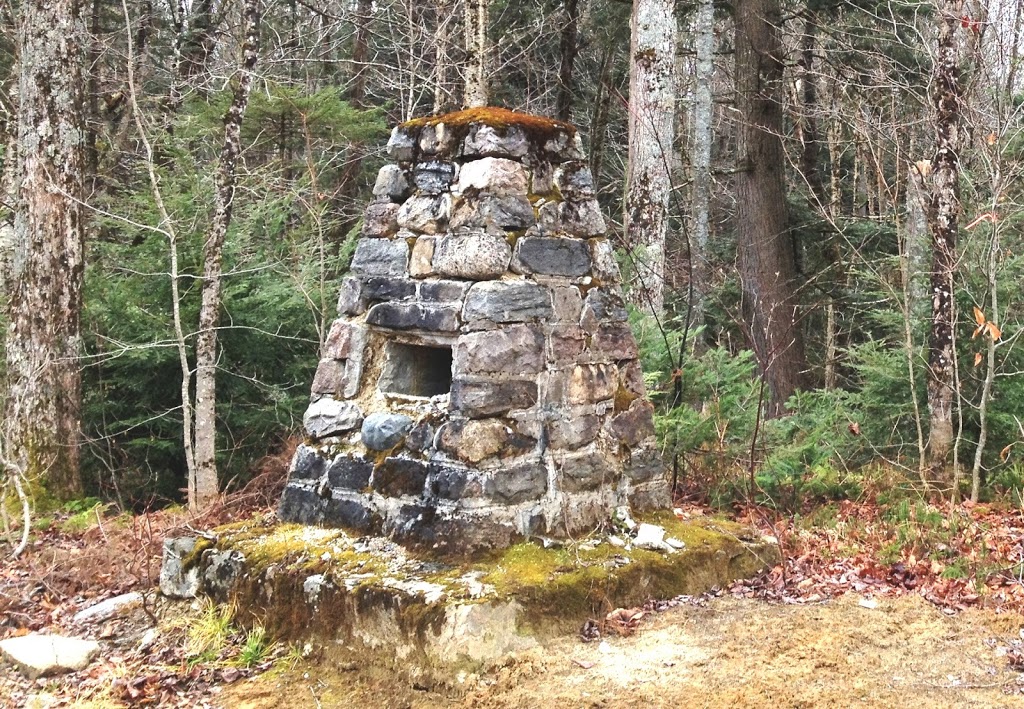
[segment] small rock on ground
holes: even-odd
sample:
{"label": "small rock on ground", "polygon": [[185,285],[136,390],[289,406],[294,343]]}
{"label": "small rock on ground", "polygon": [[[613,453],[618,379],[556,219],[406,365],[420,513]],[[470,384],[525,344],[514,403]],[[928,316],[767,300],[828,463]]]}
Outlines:
{"label": "small rock on ground", "polygon": [[84,669],[99,653],[100,647],[98,643],[78,638],[55,635],[33,634],[9,639],[0,642],[0,655],[17,666],[22,673],[31,679],[65,673]]}
{"label": "small rock on ground", "polygon": [[75,623],[96,622],[106,620],[122,612],[141,605],[143,600],[142,593],[132,592],[107,599],[76,613],[73,619]]}

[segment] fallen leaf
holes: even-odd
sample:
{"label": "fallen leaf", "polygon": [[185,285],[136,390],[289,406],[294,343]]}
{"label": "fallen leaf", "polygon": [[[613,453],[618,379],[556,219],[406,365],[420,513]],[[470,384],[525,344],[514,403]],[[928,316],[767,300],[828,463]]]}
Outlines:
{"label": "fallen leaf", "polygon": [[571,661],[578,666],[584,669],[588,669],[592,668],[595,664],[595,662],[576,659],[575,658]]}

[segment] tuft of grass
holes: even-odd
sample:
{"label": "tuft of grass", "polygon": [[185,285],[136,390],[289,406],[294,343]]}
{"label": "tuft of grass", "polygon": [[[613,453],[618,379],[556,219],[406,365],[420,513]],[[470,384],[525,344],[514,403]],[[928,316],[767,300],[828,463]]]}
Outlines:
{"label": "tuft of grass", "polygon": [[232,622],[234,615],[234,609],[231,605],[219,606],[211,601],[206,601],[202,606],[199,614],[186,628],[185,652],[190,667],[200,663],[206,663],[218,660],[228,645],[231,637],[235,632]]}
{"label": "tuft of grass", "polygon": [[273,645],[265,628],[261,625],[256,625],[246,633],[245,640],[237,659],[237,664],[247,668],[258,664],[267,658],[273,649]]}

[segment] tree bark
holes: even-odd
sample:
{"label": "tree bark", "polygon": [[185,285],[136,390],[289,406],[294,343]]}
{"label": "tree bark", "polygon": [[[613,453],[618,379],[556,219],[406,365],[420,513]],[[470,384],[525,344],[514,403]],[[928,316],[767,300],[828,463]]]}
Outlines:
{"label": "tree bark", "polygon": [[803,338],[797,321],[796,266],[793,243],[788,232],[784,173],[785,163],[781,138],[783,133],[781,45],[777,29],[780,17],[779,0],[739,0],[735,5],[735,51],[736,103],[742,123],[737,130],[737,156],[739,163],[736,178],[737,265],[741,281],[743,316],[750,327],[752,344],[769,392],[768,415],[782,415],[787,400],[804,382],[806,367]]}
{"label": "tree bark", "polygon": [[437,28],[435,38],[435,77],[433,115],[441,115],[451,111],[454,105],[452,96],[453,92],[449,76],[451,70],[453,7],[454,0],[434,0],[434,4]]}
{"label": "tree bark", "polygon": [[364,103],[366,80],[366,67],[369,56],[369,26],[373,5],[372,0],[358,0],[356,11],[356,32],[351,60],[353,68],[352,84],[349,91],[349,101],[355,108],[364,108]]}
{"label": "tree bark", "polygon": [[210,231],[203,248],[204,268],[199,326],[196,344],[196,376],[195,443],[196,479],[189,484],[189,504],[192,509],[206,508],[218,495],[216,459],[216,393],[217,335],[221,303],[223,245],[231,222],[236,184],[236,163],[241,151],[241,127],[249,100],[259,48],[260,13],[259,0],[245,0],[243,11],[245,32],[239,76],[230,106],[224,119],[225,127],[224,140],[216,176],[215,208]]}
{"label": "tree bark", "polygon": [[578,0],[564,0],[565,19],[560,38],[560,50],[559,83],[556,104],[556,117],[560,120],[571,122],[572,118],[573,90],[573,68],[578,49],[578,36],[579,14]]}
{"label": "tree bark", "polygon": [[953,292],[959,215],[961,210],[958,187],[960,170],[958,153],[961,143],[961,110],[962,90],[959,82],[956,29],[960,21],[960,1],[944,0],[937,6],[940,14],[936,57],[933,73],[933,102],[936,112],[936,151],[932,163],[932,192],[930,206],[930,227],[932,243],[932,271],[931,275],[932,319],[929,341],[929,376],[927,389],[929,410],[928,466],[932,480],[939,484],[948,484],[952,479],[949,462],[954,437],[953,414],[955,395],[953,354],[955,307]]}
{"label": "tree bark", "polygon": [[[711,171],[714,108],[711,81],[714,71],[714,0],[699,0],[695,22],[695,38],[696,72],[694,92],[692,167],[692,242],[690,252],[691,319],[689,326],[695,328],[705,325],[705,301],[709,285],[708,251],[710,236],[710,209],[713,177]],[[708,339],[703,334],[695,340],[696,349],[701,350]]]}
{"label": "tree bark", "polygon": [[664,310],[665,246],[671,190],[670,158],[675,136],[675,54],[678,31],[673,0],[634,0],[631,22],[631,43],[627,182],[625,200],[625,236],[635,270],[629,296],[634,304],[648,313],[660,315]]}
{"label": "tree bark", "polygon": [[489,96],[488,58],[489,50],[487,31],[489,20],[489,0],[465,0],[465,14],[464,18],[467,60],[464,99],[464,108],[483,107],[488,104]]}
{"label": "tree bark", "polygon": [[79,462],[81,379],[78,360],[81,343],[80,325],[85,215],[82,204],[85,136],[82,69],[87,38],[81,0],[28,0],[21,5],[19,84],[17,205],[14,228],[15,242],[10,285],[9,324],[6,349],[8,384],[5,421],[9,452],[31,479],[41,479],[50,493],[67,499],[82,494]]}

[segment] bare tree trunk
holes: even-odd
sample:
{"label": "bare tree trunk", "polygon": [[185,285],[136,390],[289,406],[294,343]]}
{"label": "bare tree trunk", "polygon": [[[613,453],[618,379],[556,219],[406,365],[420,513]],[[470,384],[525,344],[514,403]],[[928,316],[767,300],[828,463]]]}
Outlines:
{"label": "bare tree trunk", "polygon": [[81,344],[80,325],[85,215],[81,200],[83,196],[84,142],[82,69],[86,38],[81,0],[28,0],[21,5],[18,131],[18,201],[14,225],[15,247],[11,273],[7,351],[8,385],[6,415],[9,432],[8,453],[31,479],[42,479],[50,493],[67,499],[83,492],[79,464],[81,381],[78,359]]}
{"label": "bare tree trunk", "polygon": [[932,320],[929,344],[929,375],[928,388],[929,420],[928,464],[931,478],[938,484],[948,484],[951,479],[948,463],[954,437],[953,410],[955,396],[953,350],[955,307],[953,292],[958,224],[961,207],[959,196],[959,159],[962,91],[958,79],[958,58],[956,28],[960,21],[961,2],[957,0],[944,0],[939,4],[940,18],[936,60],[933,71],[934,101],[936,112],[936,153],[932,161],[933,179],[930,214],[933,255],[931,281],[932,303]]}
{"label": "bare tree trunk", "polygon": [[[691,320],[688,327],[702,327],[705,323],[705,301],[709,285],[708,248],[710,237],[710,208],[712,188],[711,164],[713,133],[713,98],[711,81],[714,70],[714,0],[699,0],[695,22],[696,81],[694,90],[692,168],[692,239],[690,255]],[[707,338],[702,334],[694,343],[700,350]]]}
{"label": "bare tree trunk", "polygon": [[441,115],[447,113],[454,107],[453,93],[450,78],[452,59],[452,23],[454,22],[453,7],[455,0],[434,0],[435,13],[437,26],[435,38],[435,78],[433,115]]}
{"label": "bare tree trunk", "polygon": [[788,398],[803,384],[807,367],[802,334],[797,321],[796,269],[793,243],[788,232],[784,171],[785,161],[780,137],[783,133],[781,46],[777,31],[780,15],[778,0],[738,0],[735,6],[736,102],[742,122],[737,131],[737,155],[739,163],[736,179],[737,264],[741,280],[744,318],[750,324],[752,344],[770,394],[768,415],[781,415]]}
{"label": "bare tree trunk", "polygon": [[358,0],[355,19],[357,27],[351,59],[353,67],[353,74],[352,83],[348,94],[350,103],[357,108],[362,108],[365,94],[366,78],[366,70],[369,57],[369,26],[373,5],[372,0]]}
{"label": "bare tree trunk", "polygon": [[216,46],[220,23],[223,16],[218,0],[195,0],[191,3],[184,0],[171,1],[171,6],[176,8],[176,32],[174,44],[174,75],[171,85],[168,101],[168,111],[171,116],[177,113],[184,98],[185,88],[194,88],[195,80],[207,70],[208,64]]}
{"label": "bare tree trunk", "polygon": [[465,87],[463,104],[465,108],[482,107],[488,105],[489,95],[488,57],[489,49],[487,37],[489,18],[489,0],[465,0],[465,13],[464,20],[467,58]]}
{"label": "bare tree trunk", "polygon": [[670,159],[675,136],[675,55],[678,31],[673,0],[634,0],[631,22],[632,38],[631,43],[627,182],[625,200],[625,237],[627,247],[631,250],[635,273],[629,296],[635,305],[649,313],[659,315],[663,312],[665,248],[671,187]]}
{"label": "bare tree trunk", "polygon": [[599,76],[593,114],[591,121],[591,134],[590,165],[596,191],[600,191],[604,152],[608,121],[612,98],[611,81],[611,72],[614,55],[613,47],[605,46],[602,51],[601,71]]}
{"label": "bare tree trunk", "polygon": [[572,112],[573,94],[572,87],[573,67],[578,50],[578,35],[579,15],[578,0],[564,0],[565,20],[560,39],[560,52],[559,83],[556,104],[556,116],[559,120],[572,121]]}
{"label": "bare tree trunk", "polygon": [[245,33],[240,70],[232,101],[225,117],[224,141],[216,176],[215,210],[209,234],[203,248],[204,268],[199,326],[196,344],[196,380],[195,433],[196,481],[189,486],[189,508],[202,509],[218,496],[216,458],[216,396],[217,334],[221,303],[223,245],[232,217],[234,194],[237,180],[235,166],[241,151],[240,132],[250,95],[259,48],[260,13],[259,0],[245,0],[243,12]]}

